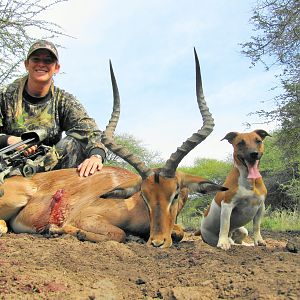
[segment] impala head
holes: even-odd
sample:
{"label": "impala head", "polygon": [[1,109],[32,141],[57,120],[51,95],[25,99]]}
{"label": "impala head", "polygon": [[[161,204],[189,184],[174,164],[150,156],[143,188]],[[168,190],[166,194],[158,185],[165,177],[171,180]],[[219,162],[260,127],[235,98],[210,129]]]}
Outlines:
{"label": "impala head", "polygon": [[149,210],[150,224],[150,236],[147,244],[157,247],[166,248],[172,246],[172,232],[177,216],[185,204],[187,200],[189,193],[193,192],[205,194],[211,191],[216,191],[223,190],[223,187],[198,176],[191,176],[177,171],[174,177],[168,177],[161,175],[162,170],[154,170],[154,173],[142,181],[141,188],[141,194]]}
{"label": "impala head", "polygon": [[227,189],[198,176],[189,175],[176,171],[179,164],[184,157],[207,137],[212,131],[214,126],[213,119],[206,104],[203,93],[199,62],[196,51],[194,49],[196,68],[196,92],[198,105],[203,119],[203,123],[202,127],[182,144],[170,157],[162,168],[158,169],[150,169],[141,161],[125,148],[115,144],[113,136],[119,118],[120,110],[120,100],[117,85],[111,64],[110,67],[114,99],[114,106],[110,121],[102,137],[102,141],[106,147],[116,154],[121,157],[136,169],[142,178],[139,182],[132,182],[116,189],[104,196],[117,197],[130,197],[133,193],[140,192],[149,210],[150,224],[150,235],[148,243],[156,247],[166,248],[172,246],[172,233],[177,216],[184,205],[187,199],[189,192],[200,193],[205,193],[223,190]]}
{"label": "impala head", "polygon": [[155,171],[155,172],[142,181],[141,188],[141,194],[149,210],[150,224],[150,236],[148,243],[158,247],[163,245],[167,247],[172,244],[171,235],[173,226],[177,213],[177,209],[180,191],[180,188],[177,182],[174,178],[168,178],[159,176],[159,171]]}

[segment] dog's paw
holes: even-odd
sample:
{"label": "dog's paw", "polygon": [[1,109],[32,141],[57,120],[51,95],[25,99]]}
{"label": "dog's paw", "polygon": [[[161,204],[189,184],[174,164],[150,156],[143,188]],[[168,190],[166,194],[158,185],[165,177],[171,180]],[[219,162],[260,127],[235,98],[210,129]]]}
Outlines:
{"label": "dog's paw", "polygon": [[261,232],[259,232],[255,234],[254,232],[254,238],[253,236],[254,241],[254,245],[257,246],[266,246],[266,243],[262,237],[260,233]]}
{"label": "dog's paw", "polygon": [[222,249],[225,250],[226,250],[230,249],[231,245],[231,243],[229,239],[227,238],[223,238],[225,239],[219,239],[217,246],[217,247]]}
{"label": "dog's paw", "polygon": [[256,245],[253,243],[249,243],[242,241],[241,245],[248,247],[252,247]]}
{"label": "dog's paw", "polygon": [[266,246],[266,242],[262,239],[257,239],[259,240],[255,240],[254,243],[255,246]]}

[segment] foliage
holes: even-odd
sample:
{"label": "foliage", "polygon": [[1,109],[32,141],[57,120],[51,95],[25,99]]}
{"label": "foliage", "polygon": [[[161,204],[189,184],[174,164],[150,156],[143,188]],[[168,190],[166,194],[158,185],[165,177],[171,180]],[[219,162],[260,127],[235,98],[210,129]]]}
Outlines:
{"label": "foliage", "polygon": [[256,35],[251,37],[251,41],[241,44],[243,48],[242,53],[251,58],[253,66],[258,62],[262,62],[265,66],[267,70],[272,66],[276,65],[281,67],[282,71],[280,77],[283,89],[283,93],[277,96],[274,100],[276,105],[270,111],[262,111],[256,112],[267,122],[276,119],[282,127],[278,134],[277,144],[283,149],[284,157],[294,160],[300,158],[300,72],[300,56],[299,52],[300,44],[300,20],[299,16],[300,10],[300,0],[258,0],[251,19]]}
{"label": "foliage", "polygon": [[[294,78],[299,79],[299,64],[300,60],[299,53],[299,44],[300,22],[299,16],[300,12],[300,4],[299,0],[258,0],[256,5],[253,11],[253,15],[250,21],[253,24],[256,35],[251,37],[251,41],[243,44],[242,43],[243,49],[242,53],[251,58],[253,66],[259,61],[263,63],[267,69],[272,65],[276,64],[284,67],[284,75],[290,78]],[[266,60],[271,57],[270,63]]]}
{"label": "foliage", "polygon": [[258,0],[254,8],[252,17],[250,21],[253,25],[255,34],[250,41],[242,44],[242,53],[250,58],[254,66],[261,61],[265,66],[268,71],[270,67],[277,65],[282,69],[280,76],[283,92],[274,98],[275,106],[268,111],[261,111],[257,112],[260,116],[264,118],[265,122],[277,120],[280,125],[280,129],[275,132],[271,141],[266,143],[266,153],[263,158],[264,166],[264,175],[268,190],[268,196],[267,201],[272,204],[273,209],[278,208],[299,209],[299,203],[300,193],[299,189],[300,141],[300,56],[299,52],[300,44],[300,0]]}
{"label": "foliage", "polygon": [[194,230],[192,231],[198,230],[200,229],[201,219],[202,219],[201,214],[194,215],[190,214],[189,214],[185,211],[184,211],[178,216],[177,221],[177,223],[183,226],[184,229],[189,230]]}
{"label": "foliage", "polygon": [[[261,161],[260,168],[266,185],[268,190],[268,195],[265,203],[270,206],[273,210],[280,209],[280,210],[285,209],[291,210],[300,209],[299,201],[300,197],[300,176],[298,166],[299,168],[299,155],[290,156],[286,153],[287,149],[279,141],[282,135],[282,131],[280,130],[272,133],[272,137],[268,137],[264,142],[265,146],[265,151]],[[290,150],[291,152],[295,150],[294,148]]]}
{"label": "foliage", "polygon": [[187,168],[180,168],[180,170],[184,172],[192,175],[196,175],[204,177],[210,180],[220,184],[223,183],[228,173],[232,167],[232,163],[227,162],[213,159],[196,159],[193,167]]}
{"label": "foliage", "polygon": [[0,0],[0,46],[1,50],[0,55],[0,85],[1,85],[10,80],[15,76],[20,74],[20,62],[22,62],[26,56],[27,50],[32,43],[36,39],[32,32],[38,32],[45,38],[52,38],[56,36],[63,35],[61,27],[56,24],[38,18],[42,13],[42,12],[59,3],[68,0],[29,0],[25,1],[13,0]]}
{"label": "foliage", "polygon": [[280,184],[279,188],[280,188],[282,192],[286,194],[290,200],[289,203],[289,209],[298,210],[300,211],[300,179],[298,178],[292,178],[292,179],[285,183]]}
{"label": "foliage", "polygon": [[283,157],[282,150],[279,146],[277,142],[278,138],[278,133],[274,131],[274,132],[271,133],[271,137],[267,137],[264,141],[264,145],[265,149],[264,153],[261,159],[260,166],[260,170],[263,172],[267,172],[269,171],[276,172],[285,170],[284,158]]}
{"label": "foliage", "polygon": [[[132,135],[126,133],[120,134],[115,136],[115,141],[118,145],[126,147],[129,151],[135,155],[148,166],[151,167],[157,166],[162,164],[162,159],[158,152],[149,151],[146,147],[142,142],[142,141],[137,139]],[[135,171],[127,162],[110,151],[108,151],[107,160],[107,165],[116,165],[120,167],[129,169]]]}
{"label": "foliage", "polygon": [[295,210],[299,209],[299,189],[296,189],[296,184],[300,185],[298,180],[290,180],[291,173],[289,172],[282,171],[277,173],[272,172],[264,174],[264,180],[267,187],[268,192],[266,200],[266,204],[270,206],[273,210],[279,209],[277,210]]}
{"label": "foliage", "polygon": [[275,211],[267,209],[264,217],[261,224],[262,229],[276,231],[289,231],[287,230],[295,231],[299,231],[300,229],[300,215],[299,211],[283,210],[275,210]]}
{"label": "foliage", "polygon": [[285,99],[285,104],[280,106],[279,114],[281,121],[281,129],[278,133],[278,138],[277,142],[280,147],[281,148],[285,158],[291,164],[300,163],[300,81],[299,84],[287,85],[285,87],[286,93],[281,97]]}

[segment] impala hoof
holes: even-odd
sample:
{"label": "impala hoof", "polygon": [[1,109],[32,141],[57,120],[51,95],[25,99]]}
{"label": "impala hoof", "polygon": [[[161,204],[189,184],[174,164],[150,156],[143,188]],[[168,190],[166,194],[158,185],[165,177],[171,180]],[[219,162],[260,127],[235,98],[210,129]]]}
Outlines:
{"label": "impala hoof", "polygon": [[78,232],[76,234],[77,239],[80,241],[86,241],[87,239],[86,234],[80,230],[78,230]]}
{"label": "impala hoof", "polygon": [[5,221],[4,220],[0,220],[0,236],[1,236],[7,233],[8,229]]}

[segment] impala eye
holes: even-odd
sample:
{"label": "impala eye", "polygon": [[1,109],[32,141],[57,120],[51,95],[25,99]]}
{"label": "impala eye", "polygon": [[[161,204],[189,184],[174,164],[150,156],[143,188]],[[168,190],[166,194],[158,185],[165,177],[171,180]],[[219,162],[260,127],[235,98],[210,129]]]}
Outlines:
{"label": "impala eye", "polygon": [[173,198],[172,201],[172,203],[176,202],[178,200],[180,193],[179,189],[177,192],[176,190],[176,193]]}

